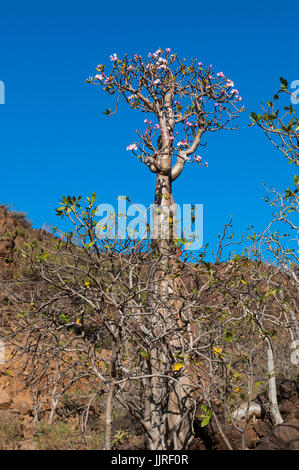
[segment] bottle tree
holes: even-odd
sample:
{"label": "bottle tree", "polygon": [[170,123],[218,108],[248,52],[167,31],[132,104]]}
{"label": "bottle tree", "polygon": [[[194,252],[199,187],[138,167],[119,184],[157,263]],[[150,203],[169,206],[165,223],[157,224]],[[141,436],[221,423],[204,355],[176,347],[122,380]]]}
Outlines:
{"label": "bottle tree", "polygon": [[[150,116],[144,119],[144,130],[137,129],[138,139],[127,146],[127,150],[132,152],[156,175],[155,202],[158,214],[164,215],[173,204],[172,184],[181,174],[186,164],[195,163],[207,168],[208,164],[198,153],[204,134],[225,129],[237,129],[230,124],[244,108],[240,106],[241,97],[232,80],[225,76],[223,72],[214,73],[212,64],[206,67],[196,59],[187,64],[185,58],[181,61],[176,54],[172,54],[170,49],[159,49],[146,57],[136,54],[131,58],[126,54],[121,60],[115,53],[110,56],[111,66],[108,72],[104,64],[100,64],[96,67],[97,73],[94,77],[88,77],[87,82],[101,87],[108,93],[116,96],[116,110],[106,109],[105,114],[110,115],[117,111],[117,106],[120,99],[125,100],[129,107],[146,113]],[[162,220],[157,220],[158,227],[163,227]]]}
{"label": "bottle tree", "polygon": [[[232,80],[221,71],[215,72],[212,65],[205,66],[197,59],[192,60],[187,64],[186,59],[182,60],[167,47],[164,51],[160,48],[144,57],[138,54],[121,58],[115,53],[110,56],[111,65],[108,70],[104,64],[99,64],[96,68],[97,73],[87,79],[88,83],[101,87],[108,93],[116,97],[115,110],[107,109],[104,114],[111,115],[117,111],[119,100],[124,100],[131,109],[146,113],[143,125],[143,130],[137,129],[138,138],[125,147],[143,162],[156,177],[154,204],[156,209],[153,231],[156,239],[153,245],[155,253],[159,255],[159,263],[153,278],[153,292],[148,302],[150,310],[155,298],[159,300],[159,309],[157,314],[150,317],[151,327],[157,338],[161,327],[164,331],[170,330],[170,322],[177,317],[177,323],[181,328],[180,303],[174,293],[178,291],[179,275],[171,270],[173,255],[173,229],[172,222],[176,216],[172,187],[172,183],[181,175],[186,164],[196,164],[206,168],[209,164],[200,156],[199,148],[204,145],[202,140],[204,135],[224,129],[236,129],[232,122],[245,109],[240,103],[242,99]],[[151,393],[152,401],[151,410],[148,414],[157,433],[151,437],[150,449],[162,448],[160,437],[163,428],[168,433],[167,440],[169,448],[184,448],[190,436],[192,425],[190,419],[189,393],[186,387],[188,380],[184,376],[172,383],[172,390],[170,394],[165,393],[165,378],[161,379],[166,356],[163,352],[163,347],[154,341],[150,355],[151,359],[155,357]],[[174,353],[180,354],[181,348],[180,339],[174,336],[168,339],[173,347]],[[168,423],[164,422],[161,417],[164,407],[168,407]],[[165,319],[162,327],[159,317]]]}

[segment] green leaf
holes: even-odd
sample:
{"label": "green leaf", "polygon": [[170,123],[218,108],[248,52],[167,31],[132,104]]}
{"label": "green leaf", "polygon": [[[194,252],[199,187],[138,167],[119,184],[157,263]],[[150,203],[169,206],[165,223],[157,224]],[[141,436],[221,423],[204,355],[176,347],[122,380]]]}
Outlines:
{"label": "green leaf", "polygon": [[45,253],[38,255],[36,255],[36,259],[39,261],[43,261],[47,259],[48,257],[48,253],[45,252]]}
{"label": "green leaf", "polygon": [[202,422],[201,420],[201,427],[205,427],[209,424],[211,417],[212,416],[206,416],[203,420]]}
{"label": "green leaf", "polygon": [[227,342],[231,343],[233,340],[233,334],[230,332],[226,332],[225,338]]}
{"label": "green leaf", "polygon": [[97,198],[97,196],[95,192],[93,192],[90,198],[91,205],[92,204],[93,204]]}

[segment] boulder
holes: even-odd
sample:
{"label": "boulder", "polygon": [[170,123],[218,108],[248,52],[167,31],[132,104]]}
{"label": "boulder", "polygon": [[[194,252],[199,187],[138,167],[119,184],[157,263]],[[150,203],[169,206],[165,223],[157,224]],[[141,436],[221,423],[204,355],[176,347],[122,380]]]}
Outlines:
{"label": "boulder", "polygon": [[20,399],[22,400],[20,400],[16,401],[13,405],[13,411],[15,411],[22,415],[26,415],[31,413],[32,411],[32,405],[29,401]]}
{"label": "boulder", "polygon": [[268,433],[265,437],[261,439],[260,443],[257,445],[256,450],[299,450],[299,419],[296,417],[287,420],[280,425],[276,426],[272,432]]}
{"label": "boulder", "polygon": [[36,442],[32,440],[28,440],[21,442],[20,449],[21,450],[38,450],[38,447]]}
{"label": "boulder", "polygon": [[0,409],[6,409],[10,407],[12,400],[8,393],[5,390],[1,389],[0,390]]}

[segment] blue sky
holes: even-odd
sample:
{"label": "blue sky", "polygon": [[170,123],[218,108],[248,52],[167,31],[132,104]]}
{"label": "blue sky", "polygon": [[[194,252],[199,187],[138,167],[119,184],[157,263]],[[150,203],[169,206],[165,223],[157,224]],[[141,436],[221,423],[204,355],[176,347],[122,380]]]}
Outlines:
{"label": "blue sky", "polygon": [[298,31],[299,3],[287,5],[277,1],[228,2],[192,0],[186,3],[175,0],[168,2],[115,1],[111,3],[91,0],[87,2],[78,1],[26,2],[17,1],[1,4],[0,25],[1,52],[0,59],[0,78],[5,84],[5,105],[0,105],[0,150],[1,166],[0,203],[11,204],[14,209],[26,212],[34,227],[60,224],[54,212],[62,195],[88,195],[96,191],[100,202],[116,203],[117,195],[128,195],[133,200],[148,206],[153,202],[154,176],[125,149],[136,137],[135,130],[145,117],[122,106],[118,115],[107,118],[102,112],[113,105],[112,98],[101,90],[85,83],[85,79],[94,73],[97,63],[109,62],[109,54],[117,52],[120,57],[127,52],[145,54],[160,47],[168,47],[186,59],[196,57],[206,64],[212,63],[214,71],[222,71],[234,81],[248,110],[239,120],[239,132],[224,131],[206,137],[207,145],[202,154],[209,163],[208,169],[189,164],[181,178],[173,184],[176,203],[204,203],[204,242],[214,246],[219,232],[232,214],[234,219],[234,232],[240,236],[251,224],[261,231],[270,217],[270,211],[262,199],[264,192],[262,181],[279,189],[291,184],[293,170],[280,153],[271,146],[258,128],[248,127],[250,111],[258,111],[260,103],[272,97],[279,87],[281,75],[290,81],[299,80],[298,53]]}

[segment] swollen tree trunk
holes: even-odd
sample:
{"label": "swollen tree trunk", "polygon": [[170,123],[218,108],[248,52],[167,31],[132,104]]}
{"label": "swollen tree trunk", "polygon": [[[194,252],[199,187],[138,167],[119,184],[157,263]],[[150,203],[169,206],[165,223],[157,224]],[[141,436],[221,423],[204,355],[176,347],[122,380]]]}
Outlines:
{"label": "swollen tree trunk", "polygon": [[[151,422],[158,434],[154,432],[148,439],[148,448],[152,450],[183,449],[191,439],[193,433],[191,413],[192,408],[188,378],[183,375],[175,380],[165,378],[165,364],[169,366],[169,356],[163,348],[162,342],[154,343],[150,353],[155,365],[155,373],[162,377],[153,377],[151,385],[152,396],[151,411]],[[171,171],[167,174],[158,173],[156,178],[154,227],[153,236],[154,240],[153,245],[156,253],[159,257],[159,264],[154,279],[154,284],[156,292],[156,296],[159,300],[159,313],[164,319],[164,330],[174,331],[173,325],[174,321],[177,329],[182,326],[177,313],[179,309],[178,301],[175,296],[178,280],[169,276],[173,270],[173,224],[175,217],[171,183]],[[174,354],[178,353],[183,349],[181,337],[173,335],[167,340]],[[159,325],[154,335],[159,336]]]}
{"label": "swollen tree trunk", "polygon": [[169,218],[171,215],[170,210],[173,200],[172,196],[171,179],[170,174],[164,174],[158,173],[156,177],[155,198],[153,220],[154,225],[152,234],[154,239],[156,240],[155,244],[160,254],[163,258],[163,263],[168,262],[169,254],[169,244],[170,240],[169,225]]}

